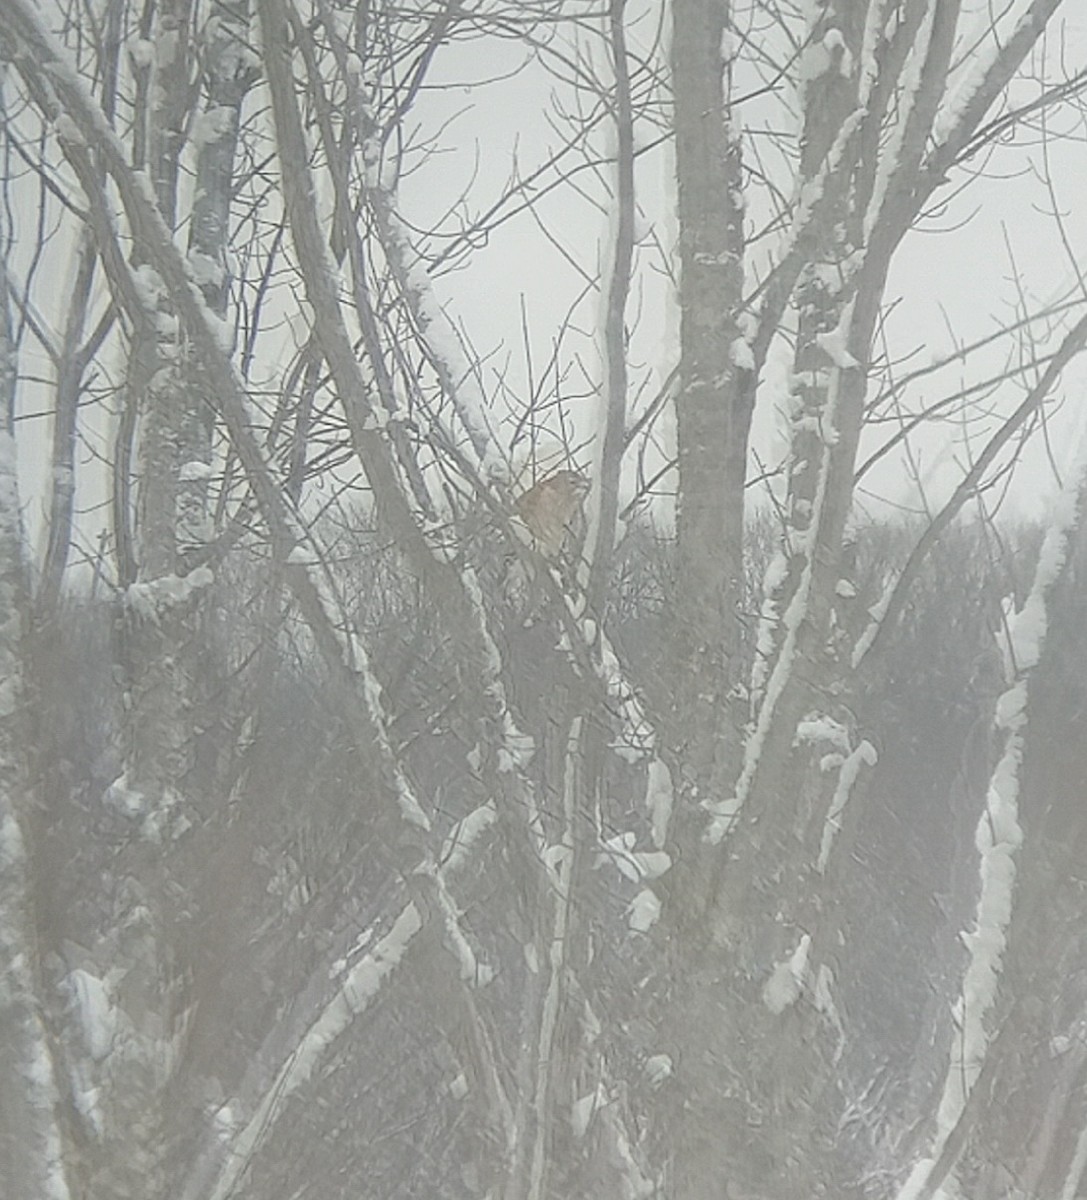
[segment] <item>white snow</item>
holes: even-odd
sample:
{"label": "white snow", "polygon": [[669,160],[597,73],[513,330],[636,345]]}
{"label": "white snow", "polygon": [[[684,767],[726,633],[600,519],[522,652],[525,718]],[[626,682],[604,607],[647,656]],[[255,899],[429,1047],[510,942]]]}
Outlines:
{"label": "white snow", "polygon": [[778,548],[772,556],[764,574],[762,584],[763,596],[756,639],[755,657],[751,673],[750,687],[753,701],[760,699],[768,676],[774,648],[774,636],[778,623],[778,593],[788,577],[788,559],[782,550]]}
{"label": "white snow", "polygon": [[222,264],[211,256],[198,251],[189,251],[188,260],[190,276],[193,282],[200,286],[220,286],[225,278],[225,270]]}
{"label": "white snow", "polygon": [[875,0],[867,6],[865,25],[861,43],[860,60],[860,70],[858,92],[862,102],[866,107],[879,74],[880,65],[875,52],[883,40],[888,0]]}
{"label": "white snow", "polygon": [[397,214],[395,193],[385,180],[379,177],[376,166],[382,152],[374,137],[364,148],[367,184],[374,198],[385,255],[402,283],[406,299],[415,314],[418,334],[427,347],[428,353],[486,478],[505,479],[509,469],[489,426],[487,415],[490,405],[465,354],[455,328],[436,298],[425,262],[413,246],[410,229]]}
{"label": "white snow", "polygon": [[628,924],[632,931],[642,933],[648,932],[660,917],[661,905],[659,899],[651,889],[645,888],[637,894],[631,903],[628,910]]}
{"label": "white snow", "polygon": [[623,1174],[621,1179],[622,1189],[620,1193],[622,1200],[649,1200],[658,1193],[655,1183],[643,1170],[636,1159],[625,1124],[614,1104],[608,1104],[600,1110],[601,1119],[612,1139],[612,1155]]}
{"label": "white snow", "polygon": [[184,482],[197,482],[209,479],[213,473],[211,464],[197,460],[193,460],[183,464],[179,471],[179,481]]}
{"label": "white snow", "polygon": [[55,120],[55,128],[58,135],[62,140],[72,145],[80,146],[85,145],[85,141],[78,127],[71,117],[66,114],[62,114]]}
{"label": "white snow", "polygon": [[190,139],[194,146],[202,146],[218,140],[230,133],[233,121],[233,110],[225,106],[213,106],[198,115],[192,124]]}
{"label": "white snow", "polygon": [[414,904],[408,903],[387,934],[347,975],[337,993],[310,1027],[271,1083],[249,1121],[233,1140],[228,1157],[208,1200],[227,1200],[288,1098],[309,1079],[329,1048],[368,1007],[392,972],[399,964],[412,940],[422,927],[422,920]]}
{"label": "white snow", "polygon": [[465,596],[475,618],[478,635],[486,657],[484,684],[487,695],[492,699],[501,714],[504,741],[498,753],[498,768],[504,773],[519,771],[530,762],[535,753],[534,739],[518,727],[510,711],[502,677],[503,664],[499,648],[490,631],[487,609],[477,575],[471,567],[465,565],[459,572]]}
{"label": "white snow", "polygon": [[372,953],[366,955],[349,973],[341,985],[340,996],[344,1007],[339,1007],[334,999],[303,1040],[297,1055],[297,1072],[304,1072],[307,1078],[318,1057],[336,1037],[342,1033],[352,1018],[364,1012],[392,970],[399,964],[409,943],[421,927],[421,921],[414,905],[408,904],[388,934],[380,940]]}
{"label": "white snow", "polygon": [[969,43],[976,46],[969,59],[964,73],[941,105],[933,129],[933,138],[937,145],[941,145],[953,136],[973,99],[1010,39],[1022,24],[1030,19],[1035,0],[1014,0],[995,19],[988,7],[978,10],[978,34],[970,38]]}
{"label": "white snow", "polygon": [[113,1005],[106,982],[85,970],[77,968],[69,972],[66,982],[76,1014],[86,1051],[93,1060],[100,1061],[110,1053],[117,1030],[117,1012]]}
{"label": "white snow", "polygon": [[862,103],[844,121],[817,175],[801,184],[796,203],[792,226],[779,255],[783,257],[790,253],[802,234],[811,222],[824,192],[827,180],[835,176],[845,151],[866,113]]}
{"label": "white snow", "polygon": [[535,753],[535,742],[533,737],[520,729],[516,724],[508,708],[503,712],[503,727],[504,741],[498,755],[499,771],[506,772],[522,769],[528,765]]}
{"label": "white snow", "polygon": [[795,746],[805,742],[816,744],[824,743],[833,747],[846,756],[852,749],[848,731],[844,725],[824,714],[811,714],[798,723],[794,742]]}
{"label": "white snow", "polygon": [[157,625],[162,615],[170,608],[186,603],[193,593],[208,587],[214,582],[214,575],[210,568],[203,566],[194,569],[185,576],[169,574],[150,581],[134,583],[125,592],[125,605],[140,618]]}
{"label": "white snow", "polygon": [[477,987],[484,987],[494,978],[494,969],[480,961],[473,947],[464,933],[460,923],[460,913],[446,885],[443,873],[433,864],[426,864],[417,871],[432,876],[438,903],[438,910],[444,923],[447,943],[460,963],[460,976],[463,981]]}
{"label": "white snow", "polygon": [[810,934],[804,934],[789,959],[776,964],[762,990],[763,1003],[772,1014],[779,1015],[796,1002],[802,993],[808,969],[807,964],[811,941]]}
{"label": "white snow", "polygon": [[652,842],[659,849],[665,845],[674,803],[674,795],[671,774],[666,764],[658,757],[654,757],[648,762],[645,806],[650,816]]}
{"label": "white snow", "polygon": [[138,68],[144,69],[150,67],[154,64],[156,56],[154,43],[146,39],[134,39],[129,46],[129,51],[133,64]]}
{"label": "white snow", "polygon": [[578,1098],[573,1102],[571,1114],[571,1123],[575,1138],[580,1139],[584,1137],[592,1117],[599,1108],[603,1107],[606,1102],[599,1085],[595,1090]]}
{"label": "white snow", "polygon": [[[1030,593],[1021,611],[1010,615],[1008,668],[1017,674],[998,701],[993,725],[1002,739],[1003,750],[991,778],[985,804],[974,837],[979,856],[980,887],[973,926],[960,935],[970,955],[953,1013],[958,1027],[937,1112],[937,1126],[932,1155],[938,1157],[959,1120],[984,1063],[991,1039],[989,1020],[1002,973],[1007,934],[1013,912],[1017,868],[1016,854],[1023,840],[1018,808],[1021,766],[1027,726],[1030,676],[1041,657],[1046,631],[1049,592],[1061,574],[1071,539],[1077,534],[1077,502],[1087,486],[1087,440],[1082,435],[1073,470],[1068,476],[1045,535]],[[920,1162],[897,1200],[909,1200],[915,1179],[928,1177]]]}
{"label": "white snow", "polygon": [[[804,536],[805,562],[795,591],[781,619],[781,628],[784,634],[778,656],[766,680],[765,692],[754,723],[744,743],[743,763],[734,798],[729,804],[735,808],[725,816],[719,814],[706,832],[707,839],[716,844],[729,833],[746,801],[756,773],[766,738],[771,728],[776,708],[792,672],[796,640],[807,611],[813,566],[813,543],[818,523],[815,519]],[[817,487],[815,511],[821,511],[828,469],[828,457],[825,453]],[[836,388],[832,388],[827,404],[827,420],[832,423],[836,407]],[[765,668],[757,660],[752,676],[765,677]]]}
{"label": "white snow", "polygon": [[824,962],[816,971],[812,997],[816,1008],[836,1031],[838,1039],[833,1061],[837,1063],[845,1049],[846,1041],[845,1027],[833,995],[834,979],[832,969]]}
{"label": "white snow", "polygon": [[802,991],[801,981],[795,977],[788,962],[779,962],[773,969],[762,990],[762,999],[765,1006],[772,1014],[779,1015],[796,1002]]}
{"label": "white snow", "polygon": [[238,1126],[238,1119],[231,1103],[227,1102],[217,1108],[212,1115],[212,1124],[216,1137],[223,1142],[229,1141]]}
{"label": "white snow", "polygon": [[132,278],[135,289],[140,301],[148,311],[154,311],[165,294],[165,286],[159,274],[149,264],[144,264],[132,270]]}
{"label": "white snow", "polygon": [[146,799],[142,792],[132,788],[129,784],[126,772],[122,773],[106,788],[103,799],[106,804],[130,817],[136,817],[145,811]]}
{"label": "white snow", "polygon": [[804,933],[801,938],[788,963],[790,971],[800,987],[804,986],[808,972],[808,960],[811,943],[811,935]]}
{"label": "white snow", "polygon": [[879,599],[869,610],[870,619],[864,631],[854,647],[851,657],[851,667],[856,670],[875,641],[895,590],[897,576],[887,583]]}
{"label": "white snow", "polygon": [[[810,43],[801,54],[797,70],[798,92],[801,105],[803,105],[808,85],[816,79],[827,73],[831,69],[834,62],[833,48],[835,44],[829,35],[838,31],[829,31],[827,36],[823,41]],[[839,32],[838,39],[842,39]]]}
{"label": "white snow", "polygon": [[658,1087],[673,1074],[673,1060],[668,1054],[660,1053],[648,1057],[644,1064],[643,1069],[651,1086]]}
{"label": "white snow", "polygon": [[916,1163],[905,1183],[898,1193],[896,1200],[915,1200],[922,1190],[935,1163],[932,1158],[923,1158]]}
{"label": "white snow", "polygon": [[25,849],[21,831],[15,818],[11,812],[5,812],[0,823],[0,867],[8,868],[25,860]]}
{"label": "white snow", "polygon": [[634,849],[636,839],[633,831],[626,831],[606,840],[602,843],[603,851],[597,858],[597,863],[609,863],[615,866],[624,877],[633,882],[657,878],[666,872],[671,866],[671,858],[667,853],[661,850],[641,852]]}
{"label": "white snow", "polygon": [[830,52],[847,52],[846,42],[841,30],[835,27],[831,27],[825,32],[822,42],[823,46]]}
{"label": "white snow", "polygon": [[913,40],[902,75],[901,96],[898,119],[885,146],[879,156],[873,188],[864,217],[865,242],[869,239],[882,214],[890,181],[900,161],[909,118],[918,102],[935,16],[935,6],[929,6],[917,34]]}
{"label": "white snow", "polygon": [[833,364],[840,369],[849,369],[856,368],[860,365],[853,355],[847,349],[848,328],[843,328],[843,322],[839,322],[838,326],[829,332],[817,334],[815,339],[816,343],[827,355]]}
{"label": "white snow", "polygon": [[561,879],[563,869],[568,865],[572,858],[571,848],[559,842],[546,847],[541,854],[542,863],[552,876],[552,882],[558,886]]}
{"label": "white snow", "polygon": [[16,484],[16,473],[17,467],[15,438],[6,430],[0,429],[0,513],[5,521],[14,520],[18,510]]}
{"label": "white snow", "polygon": [[19,692],[17,679],[11,676],[0,679],[0,719],[12,716],[17,708]]}
{"label": "white snow", "polygon": [[76,1109],[87,1125],[98,1136],[102,1134],[103,1118],[101,1106],[101,1089],[87,1083],[80,1071],[72,1070],[71,1093]]}
{"label": "white snow", "polygon": [[874,766],[879,758],[875,749],[867,740],[862,740],[858,746],[841,761],[837,786],[827,811],[816,868],[819,873],[825,873],[834,841],[841,827],[841,817],[863,765]]}
{"label": "white snow", "polygon": [[1087,1171],[1087,1124],[1080,1130],[1071,1162],[1069,1166],[1059,1200],[1075,1200],[1081,1191],[1081,1184]]}
{"label": "white snow", "polygon": [[475,809],[462,819],[447,836],[443,844],[440,859],[441,870],[447,872],[460,868],[464,864],[471,849],[482,835],[497,819],[497,809],[493,801],[489,801]]}
{"label": "white snow", "polygon": [[[654,730],[645,715],[636,693],[624,675],[618,658],[606,634],[600,629],[594,648],[597,656],[593,659],[598,678],[605,684],[608,696],[616,701],[621,721],[621,737],[612,744],[611,749],[627,762],[638,762],[653,752],[655,741]],[[572,608],[578,601],[568,597],[568,605]]]}
{"label": "white snow", "polygon": [[[941,1147],[956,1125],[983,1064],[991,1036],[986,1019],[996,999],[1008,929],[1012,915],[1016,873],[1015,854],[1023,840],[1018,818],[1018,771],[1022,755],[1023,731],[1026,721],[1021,702],[1010,706],[1014,714],[1005,729],[1005,750],[992,777],[983,814],[976,829],[975,843],[979,853],[981,884],[973,927],[960,935],[970,955],[955,1010],[959,1032],[952,1042],[951,1060],[937,1114],[937,1140]],[[1025,701],[1026,684],[1023,680],[1012,688]]]}
{"label": "white snow", "polygon": [[730,833],[742,806],[742,799],[735,795],[722,800],[702,800],[700,807],[712,817],[707,827],[703,839],[713,845],[717,845]]}
{"label": "white snow", "polygon": [[754,371],[755,367],[755,362],[750,343],[746,339],[739,337],[730,344],[730,359],[733,364],[742,370]]}
{"label": "white snow", "polygon": [[[218,347],[224,354],[229,356],[233,350],[235,335],[233,326],[229,320],[220,317],[205,307],[203,319],[207,328],[214,338]],[[203,297],[199,296],[202,303]]]}
{"label": "white snow", "polygon": [[[51,1058],[40,1018],[35,1015],[31,1020],[32,1056],[21,1072],[29,1084],[31,1105],[38,1111],[52,1115],[56,1108],[58,1099],[53,1062]],[[65,1148],[55,1119],[47,1119],[41,1130],[43,1144],[41,1154],[44,1168],[45,1188],[43,1200],[71,1200],[67,1181]],[[98,1093],[94,1091],[87,1099],[93,1117],[96,1113]],[[78,1109],[83,1099],[77,1088],[72,1096]],[[93,1118],[90,1122],[92,1128],[99,1128]]]}

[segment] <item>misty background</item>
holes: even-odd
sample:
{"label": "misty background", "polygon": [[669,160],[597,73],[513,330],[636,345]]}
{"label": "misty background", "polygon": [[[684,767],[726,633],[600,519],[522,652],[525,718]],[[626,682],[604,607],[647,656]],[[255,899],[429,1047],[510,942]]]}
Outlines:
{"label": "misty background", "polygon": [[0,313],[0,1192],[18,1198],[582,1197],[687,1200],[1073,1200],[1087,1193],[1084,913],[1084,359],[1085,14],[1067,0],[669,0],[412,0],[409,4],[223,0],[8,0],[0,14],[3,285]]}

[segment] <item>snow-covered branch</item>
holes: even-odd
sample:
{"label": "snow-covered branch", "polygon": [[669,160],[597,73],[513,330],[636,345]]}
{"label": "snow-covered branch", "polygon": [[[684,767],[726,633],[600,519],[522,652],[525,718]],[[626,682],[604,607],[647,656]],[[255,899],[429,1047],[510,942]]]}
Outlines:
{"label": "snow-covered branch", "polygon": [[1087,496],[1087,443],[1085,439],[1046,532],[1030,592],[1022,608],[1007,620],[1009,685],[997,702],[994,725],[1002,750],[990,780],[984,806],[976,828],[975,843],[979,858],[980,885],[973,927],[962,934],[969,956],[953,1015],[957,1031],[936,1115],[936,1128],[932,1153],[915,1167],[897,1200],[930,1200],[953,1168],[956,1155],[944,1153],[953,1140],[961,1148],[961,1125],[994,1036],[992,1020],[1002,975],[1004,954],[1013,917],[1018,853],[1024,837],[1019,812],[1020,779],[1028,724],[1031,678],[1042,656],[1050,620],[1049,598],[1064,570],[1072,540],[1077,534]]}
{"label": "snow-covered branch", "polygon": [[[223,1103],[215,1117],[216,1137],[192,1175],[199,1192],[185,1193],[194,1200],[206,1190],[208,1200],[223,1200],[232,1195],[261,1150],[292,1096],[310,1080],[337,1042],[370,1007],[402,962],[423,927],[423,915],[414,901],[406,903],[385,934],[360,957],[341,961],[334,994],[321,1007],[300,1033],[278,1069],[264,1083],[258,1097],[247,1106],[245,1097]],[[424,871],[435,879],[442,894],[448,897],[447,886],[453,874],[463,866],[497,817],[493,805],[484,805],[460,821],[447,837],[441,864],[424,866]],[[214,1184],[205,1182],[213,1172]]]}

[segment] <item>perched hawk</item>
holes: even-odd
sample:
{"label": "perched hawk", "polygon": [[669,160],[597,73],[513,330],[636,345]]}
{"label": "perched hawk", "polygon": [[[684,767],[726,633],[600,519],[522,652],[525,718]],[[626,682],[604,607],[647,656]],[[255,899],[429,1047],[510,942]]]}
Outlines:
{"label": "perched hawk", "polygon": [[562,469],[541,480],[518,497],[515,503],[517,513],[528,529],[539,552],[545,557],[550,559],[559,558],[573,526],[581,515],[582,503],[589,489],[589,483],[585,476],[573,470]]}

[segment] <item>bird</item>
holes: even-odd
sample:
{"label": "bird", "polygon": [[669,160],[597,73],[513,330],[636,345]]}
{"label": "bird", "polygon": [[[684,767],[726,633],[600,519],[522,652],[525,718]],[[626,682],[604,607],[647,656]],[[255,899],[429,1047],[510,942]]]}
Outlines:
{"label": "bird", "polygon": [[545,558],[556,559],[560,556],[582,509],[582,503],[590,488],[589,480],[580,471],[561,469],[539,481],[519,496],[515,502],[516,512],[527,528],[539,553]]}

